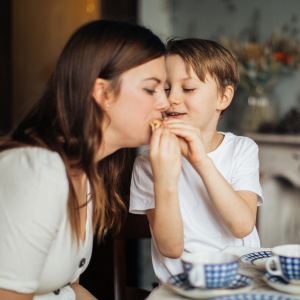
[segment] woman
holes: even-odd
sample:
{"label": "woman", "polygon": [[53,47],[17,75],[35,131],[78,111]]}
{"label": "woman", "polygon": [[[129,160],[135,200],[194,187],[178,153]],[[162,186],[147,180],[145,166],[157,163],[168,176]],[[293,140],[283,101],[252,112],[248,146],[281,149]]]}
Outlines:
{"label": "woman", "polygon": [[[161,118],[161,112],[170,107],[164,92],[165,71],[164,58],[165,48],[161,41],[150,31],[140,26],[117,22],[100,20],[86,24],[75,32],[68,42],[61,55],[56,68],[40,100],[14,132],[3,140],[0,145],[0,299],[26,300],[31,299],[96,299],[79,284],[79,277],[88,265],[91,256],[93,232],[100,238],[112,227],[120,227],[120,222],[125,211],[125,207],[118,193],[118,177],[126,161],[126,151],[118,149],[148,145],[150,138],[149,120]],[[162,134],[166,143],[178,154],[179,145],[175,137],[170,135],[169,130],[160,130],[155,136],[157,152]],[[160,175],[168,169],[165,165],[165,171],[157,171]],[[172,159],[173,150],[167,156]]]}

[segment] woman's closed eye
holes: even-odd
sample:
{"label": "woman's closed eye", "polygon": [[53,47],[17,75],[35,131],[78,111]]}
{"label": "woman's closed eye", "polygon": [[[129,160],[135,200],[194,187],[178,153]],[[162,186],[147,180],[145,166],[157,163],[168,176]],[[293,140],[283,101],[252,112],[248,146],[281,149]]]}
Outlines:
{"label": "woman's closed eye", "polygon": [[147,88],[144,89],[148,94],[153,95],[155,95],[153,94],[157,92],[157,91],[150,89],[145,89]]}

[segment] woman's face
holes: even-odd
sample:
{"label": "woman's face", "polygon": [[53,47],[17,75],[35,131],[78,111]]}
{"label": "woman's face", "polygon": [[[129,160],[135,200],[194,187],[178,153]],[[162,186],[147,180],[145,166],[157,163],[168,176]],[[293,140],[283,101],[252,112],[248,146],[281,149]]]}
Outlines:
{"label": "woman's face", "polygon": [[119,93],[108,108],[104,107],[106,113],[110,120],[110,122],[106,130],[104,128],[104,134],[105,146],[118,148],[129,147],[136,147],[149,144],[151,133],[149,123],[150,119],[161,119],[162,112],[168,110],[169,104],[164,89],[164,85],[166,78],[165,62],[164,57],[160,57],[125,72],[121,77],[121,84]]}

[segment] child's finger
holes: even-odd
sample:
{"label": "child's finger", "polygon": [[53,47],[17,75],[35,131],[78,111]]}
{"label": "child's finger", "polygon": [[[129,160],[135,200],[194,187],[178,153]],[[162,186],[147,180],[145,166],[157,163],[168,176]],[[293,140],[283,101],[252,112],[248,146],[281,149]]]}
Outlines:
{"label": "child's finger", "polygon": [[170,134],[170,133],[169,129],[165,128],[164,127],[161,137],[160,146],[160,150],[163,151],[168,151],[169,146]]}
{"label": "child's finger", "polygon": [[164,123],[164,125],[165,127],[170,129],[175,128],[185,128],[190,130],[194,130],[196,129],[195,127],[188,123],[184,122],[180,121],[182,122],[172,122]]}
{"label": "child's finger", "polygon": [[164,118],[163,123],[164,125],[175,124],[187,124],[191,125],[190,124],[183,120],[171,118],[166,120]]}
{"label": "child's finger", "polygon": [[179,140],[177,136],[171,133],[170,136],[169,146],[169,150],[167,151],[172,152],[170,151],[175,152],[181,153],[180,152],[180,147]]}
{"label": "child's finger", "polygon": [[192,141],[198,138],[199,139],[200,137],[195,130],[191,130],[186,128],[170,128],[170,132],[174,134],[179,137],[184,138],[187,142]]}
{"label": "child's finger", "polygon": [[167,126],[164,126],[170,130],[170,131],[175,130],[184,130],[189,131],[193,133],[196,133],[201,134],[200,129],[197,128],[190,125],[191,124],[183,123],[175,123],[177,124],[173,123],[175,124],[171,124]]}
{"label": "child's finger", "polygon": [[150,151],[152,152],[156,152],[159,148],[160,146],[161,136],[163,132],[163,128],[159,127],[161,128],[156,129],[152,134],[150,142]]}
{"label": "child's finger", "polygon": [[173,129],[184,129],[192,131],[196,130],[197,129],[189,124],[185,123],[175,123],[173,124],[169,124],[164,126],[170,130]]}

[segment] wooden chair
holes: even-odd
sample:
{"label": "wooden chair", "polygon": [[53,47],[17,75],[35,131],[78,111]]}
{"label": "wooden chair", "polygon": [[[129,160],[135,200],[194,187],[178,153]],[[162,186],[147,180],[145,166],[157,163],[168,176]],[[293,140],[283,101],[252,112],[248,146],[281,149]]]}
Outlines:
{"label": "wooden chair", "polygon": [[130,239],[151,238],[149,223],[146,215],[137,215],[129,213],[127,219],[119,234],[114,237],[113,244],[114,268],[114,288],[115,300],[144,300],[151,292],[138,288],[126,286],[126,270],[125,247],[125,241]]}

